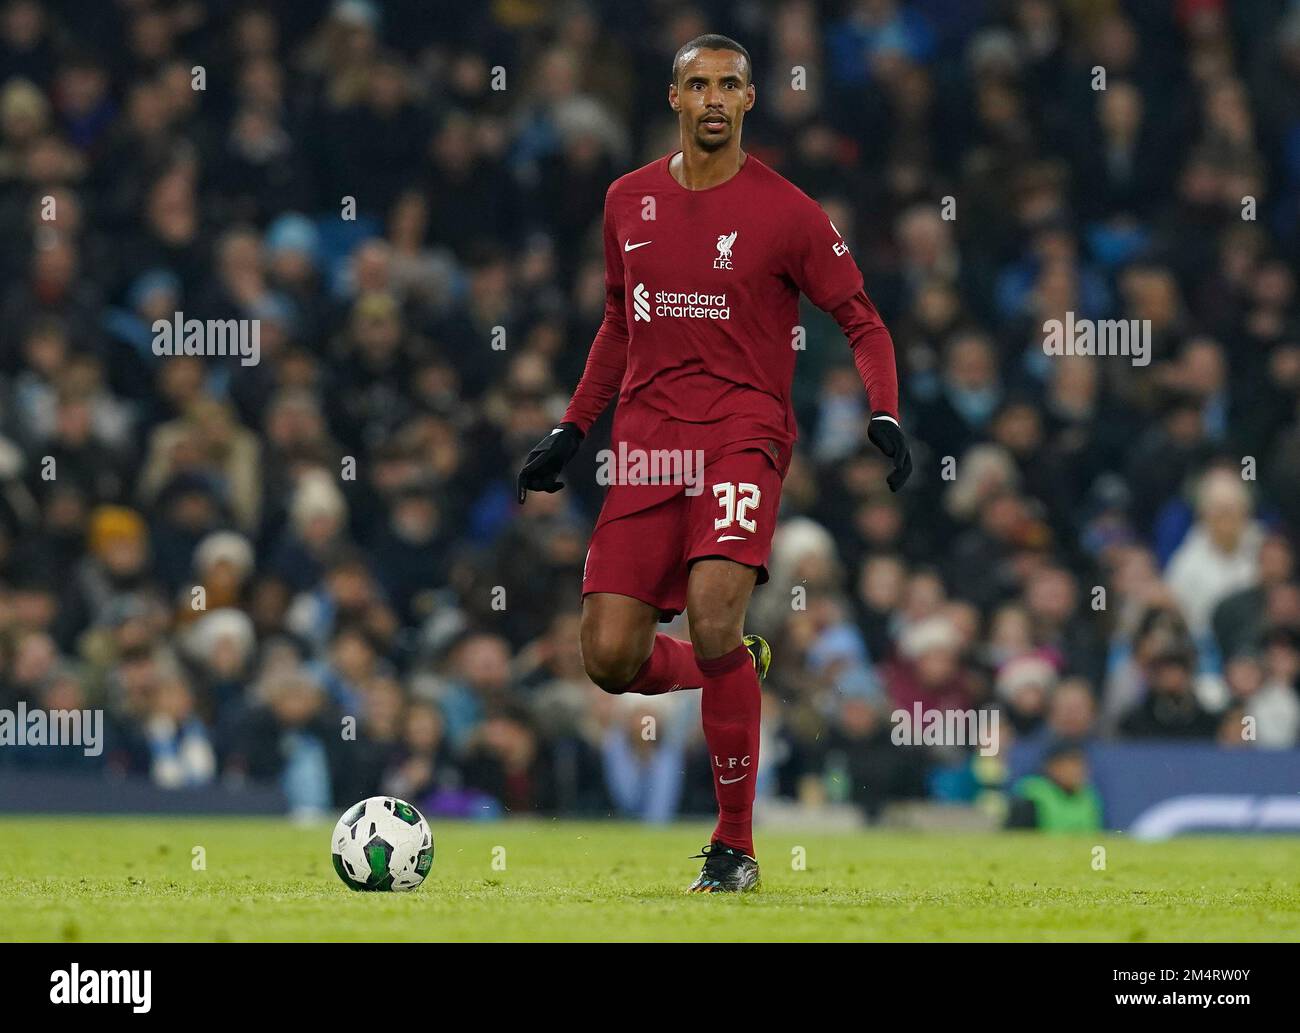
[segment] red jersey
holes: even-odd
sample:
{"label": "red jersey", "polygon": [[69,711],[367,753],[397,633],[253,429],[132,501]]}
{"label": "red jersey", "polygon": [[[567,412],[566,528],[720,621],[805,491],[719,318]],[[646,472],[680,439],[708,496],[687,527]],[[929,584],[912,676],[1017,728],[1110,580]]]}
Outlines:
{"label": "red jersey", "polygon": [[[863,293],[863,279],[843,240],[822,207],[751,154],[731,180],[698,192],[681,186],[669,171],[670,154],[615,181],[607,192],[604,215],[607,304],[604,323],[593,345],[586,372],[564,418],[586,431],[608,402],[611,386],[618,383],[619,401],[613,431],[614,448],[703,450],[706,463],[746,448],[764,451],[784,477],[797,429],[790,396],[800,333],[798,307],[800,291],[821,308],[831,312],[859,295],[879,324]],[[888,379],[893,379],[892,343],[880,324],[888,349]],[[893,399],[883,399],[875,408],[896,412],[896,382]]]}

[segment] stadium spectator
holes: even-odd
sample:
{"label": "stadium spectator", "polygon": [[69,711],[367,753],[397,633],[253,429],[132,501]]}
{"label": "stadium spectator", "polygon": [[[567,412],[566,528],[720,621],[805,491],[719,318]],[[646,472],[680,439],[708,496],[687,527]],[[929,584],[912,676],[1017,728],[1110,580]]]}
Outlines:
{"label": "stadium spectator", "polygon": [[1066,740],[1051,747],[1043,759],[1041,773],[1021,778],[1012,786],[1012,802],[1007,824],[1012,828],[1036,829],[1047,832],[1062,833],[1096,831],[1102,827],[1102,804],[1095,788],[1089,781],[1089,769],[1086,754],[1076,743]]}
{"label": "stadium spectator", "polygon": [[1206,634],[1214,607],[1231,593],[1258,581],[1258,554],[1263,531],[1252,518],[1250,500],[1241,478],[1226,471],[1216,471],[1207,475],[1199,487],[1197,499],[1197,520],[1169,562],[1167,577],[1192,634],[1198,638]]}
{"label": "stadium spectator", "polygon": [[1188,645],[1169,640],[1153,647],[1144,664],[1147,685],[1144,699],[1124,717],[1119,726],[1123,734],[1136,738],[1211,738],[1219,724],[1197,699],[1194,688],[1195,655]]}
{"label": "stadium spectator", "polygon": [[626,694],[613,698],[611,718],[602,741],[603,768],[609,794],[620,814],[645,821],[665,822],[675,817],[681,802],[686,742],[697,719],[689,705],[674,694],[645,697]]}

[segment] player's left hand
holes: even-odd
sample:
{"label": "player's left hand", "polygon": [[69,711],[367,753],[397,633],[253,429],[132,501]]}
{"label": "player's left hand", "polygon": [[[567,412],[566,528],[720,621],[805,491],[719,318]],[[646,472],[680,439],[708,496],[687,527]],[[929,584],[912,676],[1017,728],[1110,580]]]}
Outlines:
{"label": "player's left hand", "polygon": [[558,492],[564,486],[557,476],[565,465],[577,451],[584,436],[575,423],[562,423],[538,443],[529,453],[517,480],[518,502],[523,505],[528,490],[550,493]]}
{"label": "player's left hand", "polygon": [[872,414],[868,429],[868,438],[881,452],[893,462],[893,469],[886,479],[892,492],[897,492],[909,478],[912,471],[912,462],[906,438],[899,424],[889,415],[882,413]]}

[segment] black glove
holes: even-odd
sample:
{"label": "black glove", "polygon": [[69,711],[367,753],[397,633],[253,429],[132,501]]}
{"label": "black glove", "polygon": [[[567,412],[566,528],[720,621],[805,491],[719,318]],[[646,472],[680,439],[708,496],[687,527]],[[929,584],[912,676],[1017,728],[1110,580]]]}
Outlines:
{"label": "black glove", "polygon": [[528,490],[554,493],[564,486],[556,477],[566,463],[576,454],[583,438],[582,433],[574,423],[562,423],[545,437],[530,451],[518,476],[517,482],[519,503],[523,505]]}
{"label": "black glove", "polygon": [[904,433],[892,417],[882,413],[873,413],[868,429],[868,438],[881,452],[893,462],[893,471],[887,476],[887,482],[892,492],[897,492],[908,479],[912,471],[912,461]]}

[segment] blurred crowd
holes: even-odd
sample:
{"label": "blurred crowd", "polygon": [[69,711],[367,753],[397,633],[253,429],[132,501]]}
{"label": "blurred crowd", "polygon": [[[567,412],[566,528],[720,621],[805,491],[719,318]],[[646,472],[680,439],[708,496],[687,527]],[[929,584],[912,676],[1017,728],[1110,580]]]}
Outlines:
{"label": "blurred crowd", "polygon": [[[757,105],[744,124],[744,146],[817,199],[842,231],[893,334],[917,475],[897,497],[863,431],[868,405],[835,322],[809,306],[795,389],[801,439],[785,488],[768,583],[756,593],[749,628],[772,641],[759,792],[770,798],[855,804],[873,817],[895,799],[970,800],[1001,779],[969,750],[891,744],[894,708],[996,708],[1002,740],[1050,743],[1046,778],[1086,784],[1077,746],[1095,737],[1186,740],[1233,749],[1296,749],[1300,717],[1300,589],[1293,556],[1300,519],[1300,342],[1295,271],[1300,254],[1300,3],[1214,0],[752,0],[733,3],[356,0],[293,2],[3,0],[0,24],[0,707],[106,708],[111,733],[105,754],[6,746],[0,766],[108,768],[171,787],[279,783],[297,810],[316,812],[386,791],[440,814],[613,813],[655,820],[714,808],[694,691],[654,698],[606,696],[586,679],[578,650],[579,588],[587,538],[600,503],[594,453],[607,442],[610,413],[592,430],[560,493],[516,504],[512,480],[524,453],[559,419],[603,312],[602,199],[612,179],[675,148],[666,91],[676,47],[706,30],[736,36],[753,52]],[[179,311],[191,319],[259,319],[261,362],[154,354],[152,324]],[[1152,361],[1044,354],[1044,321],[1075,317],[1150,321]]]}

